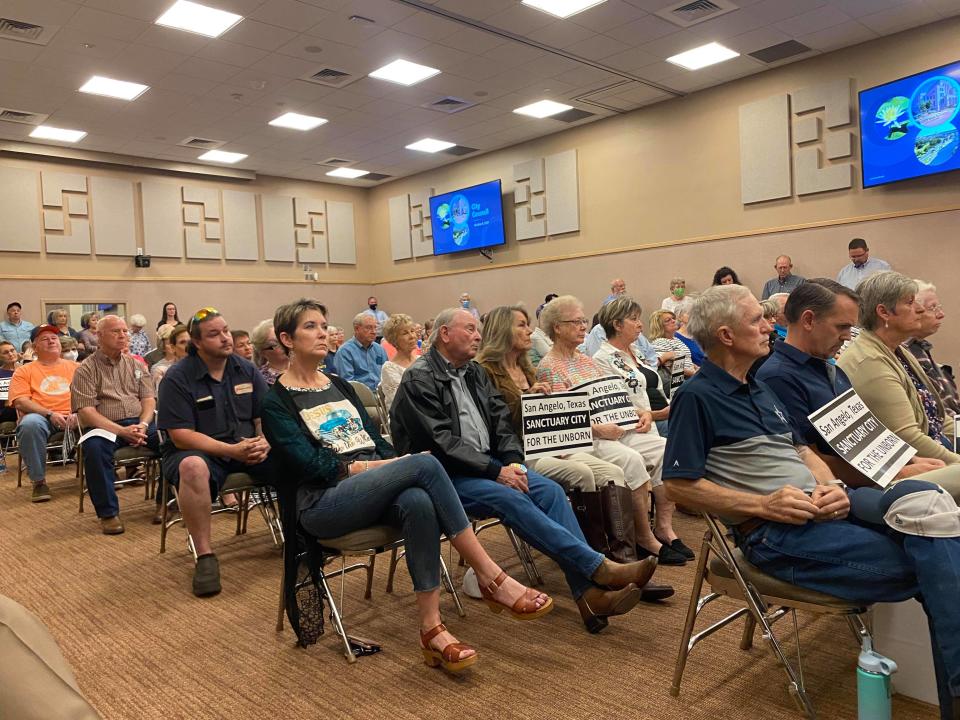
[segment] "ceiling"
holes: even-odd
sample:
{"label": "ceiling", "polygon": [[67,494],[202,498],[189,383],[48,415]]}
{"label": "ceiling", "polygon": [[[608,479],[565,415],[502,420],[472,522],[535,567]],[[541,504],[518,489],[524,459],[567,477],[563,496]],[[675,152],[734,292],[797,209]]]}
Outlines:
{"label": "ceiling", "polygon": [[[371,187],[372,181],[327,178],[321,162],[334,156],[369,171],[398,178],[458,160],[447,153],[428,154],[404,149],[411,142],[430,136],[486,152],[571,127],[563,120],[530,118],[513,113],[512,109],[548,97],[593,114],[571,124],[582,124],[805,58],[960,14],[960,0],[733,0],[739,9],[684,29],[653,14],[677,0],[610,0],[564,20],[509,0],[200,0],[245,18],[217,40],[152,24],[172,4],[172,0],[0,0],[0,16],[56,29],[45,46],[0,38],[0,107],[48,114],[47,125],[86,130],[89,135],[73,147],[167,161],[194,162],[201,151],[176,144],[189,136],[226,141],[221,149],[250,155],[234,167],[269,175]],[[702,70],[687,71],[663,61],[666,57],[712,41],[722,42],[742,56]],[[409,88],[364,76],[399,57],[440,69],[442,73]],[[94,74],[147,84],[151,89],[132,102],[82,94],[76,90]],[[267,122],[288,110],[330,120],[309,133],[268,126]],[[811,50],[768,65],[748,54],[793,39]],[[339,89],[300,79],[328,66],[360,78]],[[451,115],[424,107],[449,95],[475,104]],[[27,141],[31,126],[0,121],[0,139]]]}

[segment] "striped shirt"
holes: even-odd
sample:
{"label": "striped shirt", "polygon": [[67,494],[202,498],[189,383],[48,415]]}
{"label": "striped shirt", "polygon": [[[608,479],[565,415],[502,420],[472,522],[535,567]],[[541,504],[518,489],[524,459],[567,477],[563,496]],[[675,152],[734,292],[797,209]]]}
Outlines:
{"label": "striped shirt", "polygon": [[129,355],[122,355],[115,362],[99,350],[83,361],[77,369],[71,384],[72,410],[76,411],[82,408],[91,407],[108,419],[115,422],[129,418],[139,418],[142,411],[142,401],[156,397],[154,383],[149,373],[142,364]]}

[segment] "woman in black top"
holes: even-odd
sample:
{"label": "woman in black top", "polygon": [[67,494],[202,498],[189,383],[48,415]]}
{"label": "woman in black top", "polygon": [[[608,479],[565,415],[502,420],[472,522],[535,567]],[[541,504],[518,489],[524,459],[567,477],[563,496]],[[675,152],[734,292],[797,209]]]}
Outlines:
{"label": "woman in black top", "polygon": [[378,524],[389,524],[401,528],[405,539],[406,559],[417,597],[422,653],[427,664],[458,673],[476,662],[476,649],[457,642],[441,623],[439,606],[440,586],[440,537],[443,532],[476,573],[485,601],[495,613],[506,609],[517,619],[532,619],[552,611],[552,599],[509,578],[487,554],[477,540],[449,477],[433,455],[422,454],[399,457],[374,427],[349,383],[318,370],[327,354],[326,309],[315,301],[303,299],[278,309],[274,318],[276,338],[290,356],[289,369],[277,380],[261,411],[265,435],[290,472],[283,473],[294,485],[297,526],[320,541]]}

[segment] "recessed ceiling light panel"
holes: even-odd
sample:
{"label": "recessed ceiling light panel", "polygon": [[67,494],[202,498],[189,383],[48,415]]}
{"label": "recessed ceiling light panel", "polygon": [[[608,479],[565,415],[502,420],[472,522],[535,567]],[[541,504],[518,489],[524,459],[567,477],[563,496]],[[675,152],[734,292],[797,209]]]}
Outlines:
{"label": "recessed ceiling light panel", "polygon": [[542,100],[535,103],[515,109],[514,113],[525,115],[540,119],[548,117],[573,109],[572,106],[549,100]]}
{"label": "recessed ceiling light panel", "polygon": [[440,73],[440,70],[401,59],[399,59],[370,73],[370,77],[385,80],[407,86],[413,85]]}
{"label": "recessed ceiling light panel", "polygon": [[30,137],[51,140],[74,143],[79,141],[87,135],[86,131],[58,128],[50,126],[39,125],[30,133]]}
{"label": "recessed ceiling light panel", "polygon": [[674,64],[689,70],[696,70],[728,60],[739,56],[739,53],[715,42],[713,42],[667,58],[667,62]]}
{"label": "recessed ceiling light panel", "polygon": [[308,131],[327,123],[327,119],[318,117],[305,115],[292,112],[288,112],[270,121],[269,124],[273,126],[288,128],[304,131]]}
{"label": "recessed ceiling light panel", "polygon": [[79,90],[81,92],[127,100],[134,100],[150,88],[149,86],[100,76],[94,76],[83,85]]}
{"label": "recessed ceiling light panel", "polygon": [[185,0],[178,0],[174,5],[157,19],[155,23],[162,26],[178,29],[214,38],[218,37],[241,21],[243,17],[239,15]]}
{"label": "recessed ceiling light panel", "polygon": [[455,146],[455,143],[429,138],[425,138],[406,146],[406,149],[430,153],[434,153],[448,149]]}
{"label": "recessed ceiling light panel", "polygon": [[237,153],[218,150],[211,150],[199,156],[197,159],[232,164],[240,161],[249,156],[247,154]]}
{"label": "recessed ceiling light panel", "polygon": [[369,174],[369,171],[353,168],[340,167],[326,173],[327,177],[328,176],[352,179],[355,179]]}
{"label": "recessed ceiling light panel", "polygon": [[550,14],[560,18],[566,18],[607,1],[605,0],[521,0],[523,4]]}

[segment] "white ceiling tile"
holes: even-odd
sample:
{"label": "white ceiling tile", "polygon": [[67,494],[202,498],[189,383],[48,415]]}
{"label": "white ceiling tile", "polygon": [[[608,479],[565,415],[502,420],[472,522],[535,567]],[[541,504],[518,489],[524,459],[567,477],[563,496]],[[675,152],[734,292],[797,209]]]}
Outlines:
{"label": "white ceiling tile", "polygon": [[470,28],[463,28],[447,36],[436,39],[437,43],[446,45],[472,54],[483,54],[496,47],[504,45],[507,41],[496,35]]}
{"label": "white ceiling tile", "polygon": [[210,38],[199,34],[157,25],[151,25],[135,39],[137,43],[148,46],[189,55],[195,54],[210,42]]}
{"label": "white ceiling tile", "polygon": [[175,91],[191,95],[202,95],[210,91],[217,86],[217,82],[210,80],[188,76],[177,73],[168,73],[160,78],[152,87],[155,89],[162,89]]}
{"label": "white ceiling tile", "polygon": [[602,3],[577,14],[568,19],[574,23],[598,32],[603,33],[610,29],[623,26],[644,16],[646,12],[622,0],[608,0]]}
{"label": "white ceiling tile", "polygon": [[855,21],[851,21],[838,26],[826,29],[798,38],[800,42],[818,50],[827,51],[877,38],[877,34]]}
{"label": "white ceiling tile", "polygon": [[639,47],[627,50],[605,58],[603,62],[606,66],[627,71],[633,71],[656,62],[659,58]]}
{"label": "white ceiling tile", "polygon": [[453,21],[427,13],[416,13],[393,25],[395,30],[434,41],[447,36],[463,28]]}
{"label": "white ceiling tile", "polygon": [[558,48],[565,48],[573,44],[589,38],[595,35],[596,31],[575,23],[563,21],[555,21],[528,34],[528,38]]}
{"label": "white ceiling tile", "polygon": [[827,4],[827,0],[762,0],[751,6],[751,13],[755,14],[767,22],[772,23],[810,11]]}
{"label": "white ceiling tile", "polygon": [[[939,14],[928,3],[920,2],[914,2],[907,5],[903,5],[860,17],[857,21],[875,32],[886,34],[897,32],[913,27],[937,21]],[[956,3],[957,12],[960,13],[960,1]]]}
{"label": "white ceiling tile", "polygon": [[850,16],[831,6],[825,6],[775,23],[774,27],[793,37],[798,37],[836,26],[851,20]]}
{"label": "white ceiling tile", "polygon": [[653,15],[648,15],[620,27],[608,29],[605,34],[615,39],[631,45],[638,45],[663,36],[672,34],[678,31],[678,27]]}
{"label": "white ceiling tile", "polygon": [[[517,43],[509,43],[484,53],[484,58],[495,58],[500,62],[508,65],[521,67],[528,63],[545,56],[545,52],[540,49]],[[485,60],[478,60],[485,63]]]}
{"label": "white ceiling tile", "polygon": [[474,80],[485,80],[508,70],[513,66],[509,63],[504,62],[493,56],[486,56],[481,60],[472,60],[454,67],[450,67],[450,73],[459,76]]}
{"label": "white ceiling tile", "polygon": [[474,0],[440,0],[434,3],[436,7],[479,20],[483,20],[498,12],[505,10],[515,5],[515,0],[485,0],[481,2]]}
{"label": "white ceiling tile", "polygon": [[162,74],[172,71],[188,59],[186,55],[143,45],[130,45],[113,61],[117,63],[116,71],[106,74],[117,78],[149,83],[150,79],[155,78]]}
{"label": "white ceiling tile", "polygon": [[248,17],[253,20],[300,32],[307,28],[322,22],[333,15],[330,11],[292,0],[270,0],[269,2],[265,2]]}
{"label": "white ceiling tile", "polygon": [[60,0],[44,0],[40,3],[36,0],[4,0],[0,5],[4,17],[47,26],[57,25],[62,26],[66,25],[78,10],[76,5]]}
{"label": "white ceiling tile", "polygon": [[767,20],[746,9],[742,9],[737,11],[725,14],[699,24],[695,26],[698,33],[710,41],[721,41],[767,25]]}
{"label": "white ceiling tile", "polygon": [[2,40],[0,43],[0,60],[29,63],[35,61],[44,49],[40,46],[8,40]]}
{"label": "white ceiling tile", "polygon": [[772,27],[766,27],[757,29],[732,38],[726,43],[728,47],[742,54],[747,54],[785,42],[791,39],[788,35]]}
{"label": "white ceiling tile", "polygon": [[129,39],[123,40],[85,30],[78,30],[68,26],[57,33],[47,46],[50,49],[63,52],[104,59],[110,59],[115,57],[128,46]]}
{"label": "white ceiling tile", "polygon": [[327,18],[306,30],[305,34],[315,37],[328,39],[354,46],[359,46],[383,32],[386,28],[379,24],[350,20],[349,17],[331,13]]}
{"label": "white ceiling tile", "polygon": [[[171,5],[170,0],[86,0],[86,6],[135,18],[152,23]],[[35,3],[40,5],[45,3]]]}
{"label": "white ceiling tile", "polygon": [[91,32],[121,40],[129,41],[139,35],[150,26],[150,23],[115,13],[106,12],[85,6],[79,8],[76,13],[71,19],[68,27],[81,32]]}
{"label": "white ceiling tile", "polygon": [[926,4],[939,13],[944,18],[952,17],[960,14],[960,3],[956,0],[926,0]]}
{"label": "white ceiling tile", "polygon": [[529,71],[539,74],[544,77],[551,77],[574,69],[581,66],[578,62],[550,53],[545,53],[540,57],[525,63],[524,68]]}
{"label": "white ceiling tile", "polygon": [[181,74],[219,82],[224,82],[241,71],[239,67],[201,58],[193,57],[184,61],[176,68],[176,72]]}
{"label": "white ceiling tile", "polygon": [[515,5],[485,18],[485,22],[495,27],[521,35],[526,35],[555,21],[556,18],[548,14],[518,3]]}
{"label": "white ceiling tile", "polygon": [[198,57],[240,67],[248,67],[267,55],[267,51],[231,42],[221,39],[216,39],[211,41],[196,53]]}
{"label": "white ceiling tile", "polygon": [[345,17],[356,14],[373,20],[381,27],[391,26],[415,14],[415,10],[396,2],[385,2],[381,0],[352,0],[338,7],[338,14]]}
{"label": "white ceiling tile", "polygon": [[605,71],[590,67],[584,66],[556,75],[557,79],[571,84],[577,86],[592,85],[600,85],[618,81],[622,78]]}
{"label": "white ceiling tile", "polygon": [[832,4],[850,16],[856,18],[885,10],[907,4],[908,0],[831,0]]}
{"label": "white ceiling tile", "polygon": [[273,52],[299,35],[294,31],[251,20],[244,20],[220,37],[226,40]]}
{"label": "white ceiling tile", "polygon": [[450,67],[454,67],[462,63],[474,60],[476,56],[445,45],[433,43],[420,49],[416,52],[416,62],[447,72]]}
{"label": "white ceiling tile", "polygon": [[318,70],[317,63],[276,53],[272,53],[250,66],[249,71],[260,71],[293,80]]}

